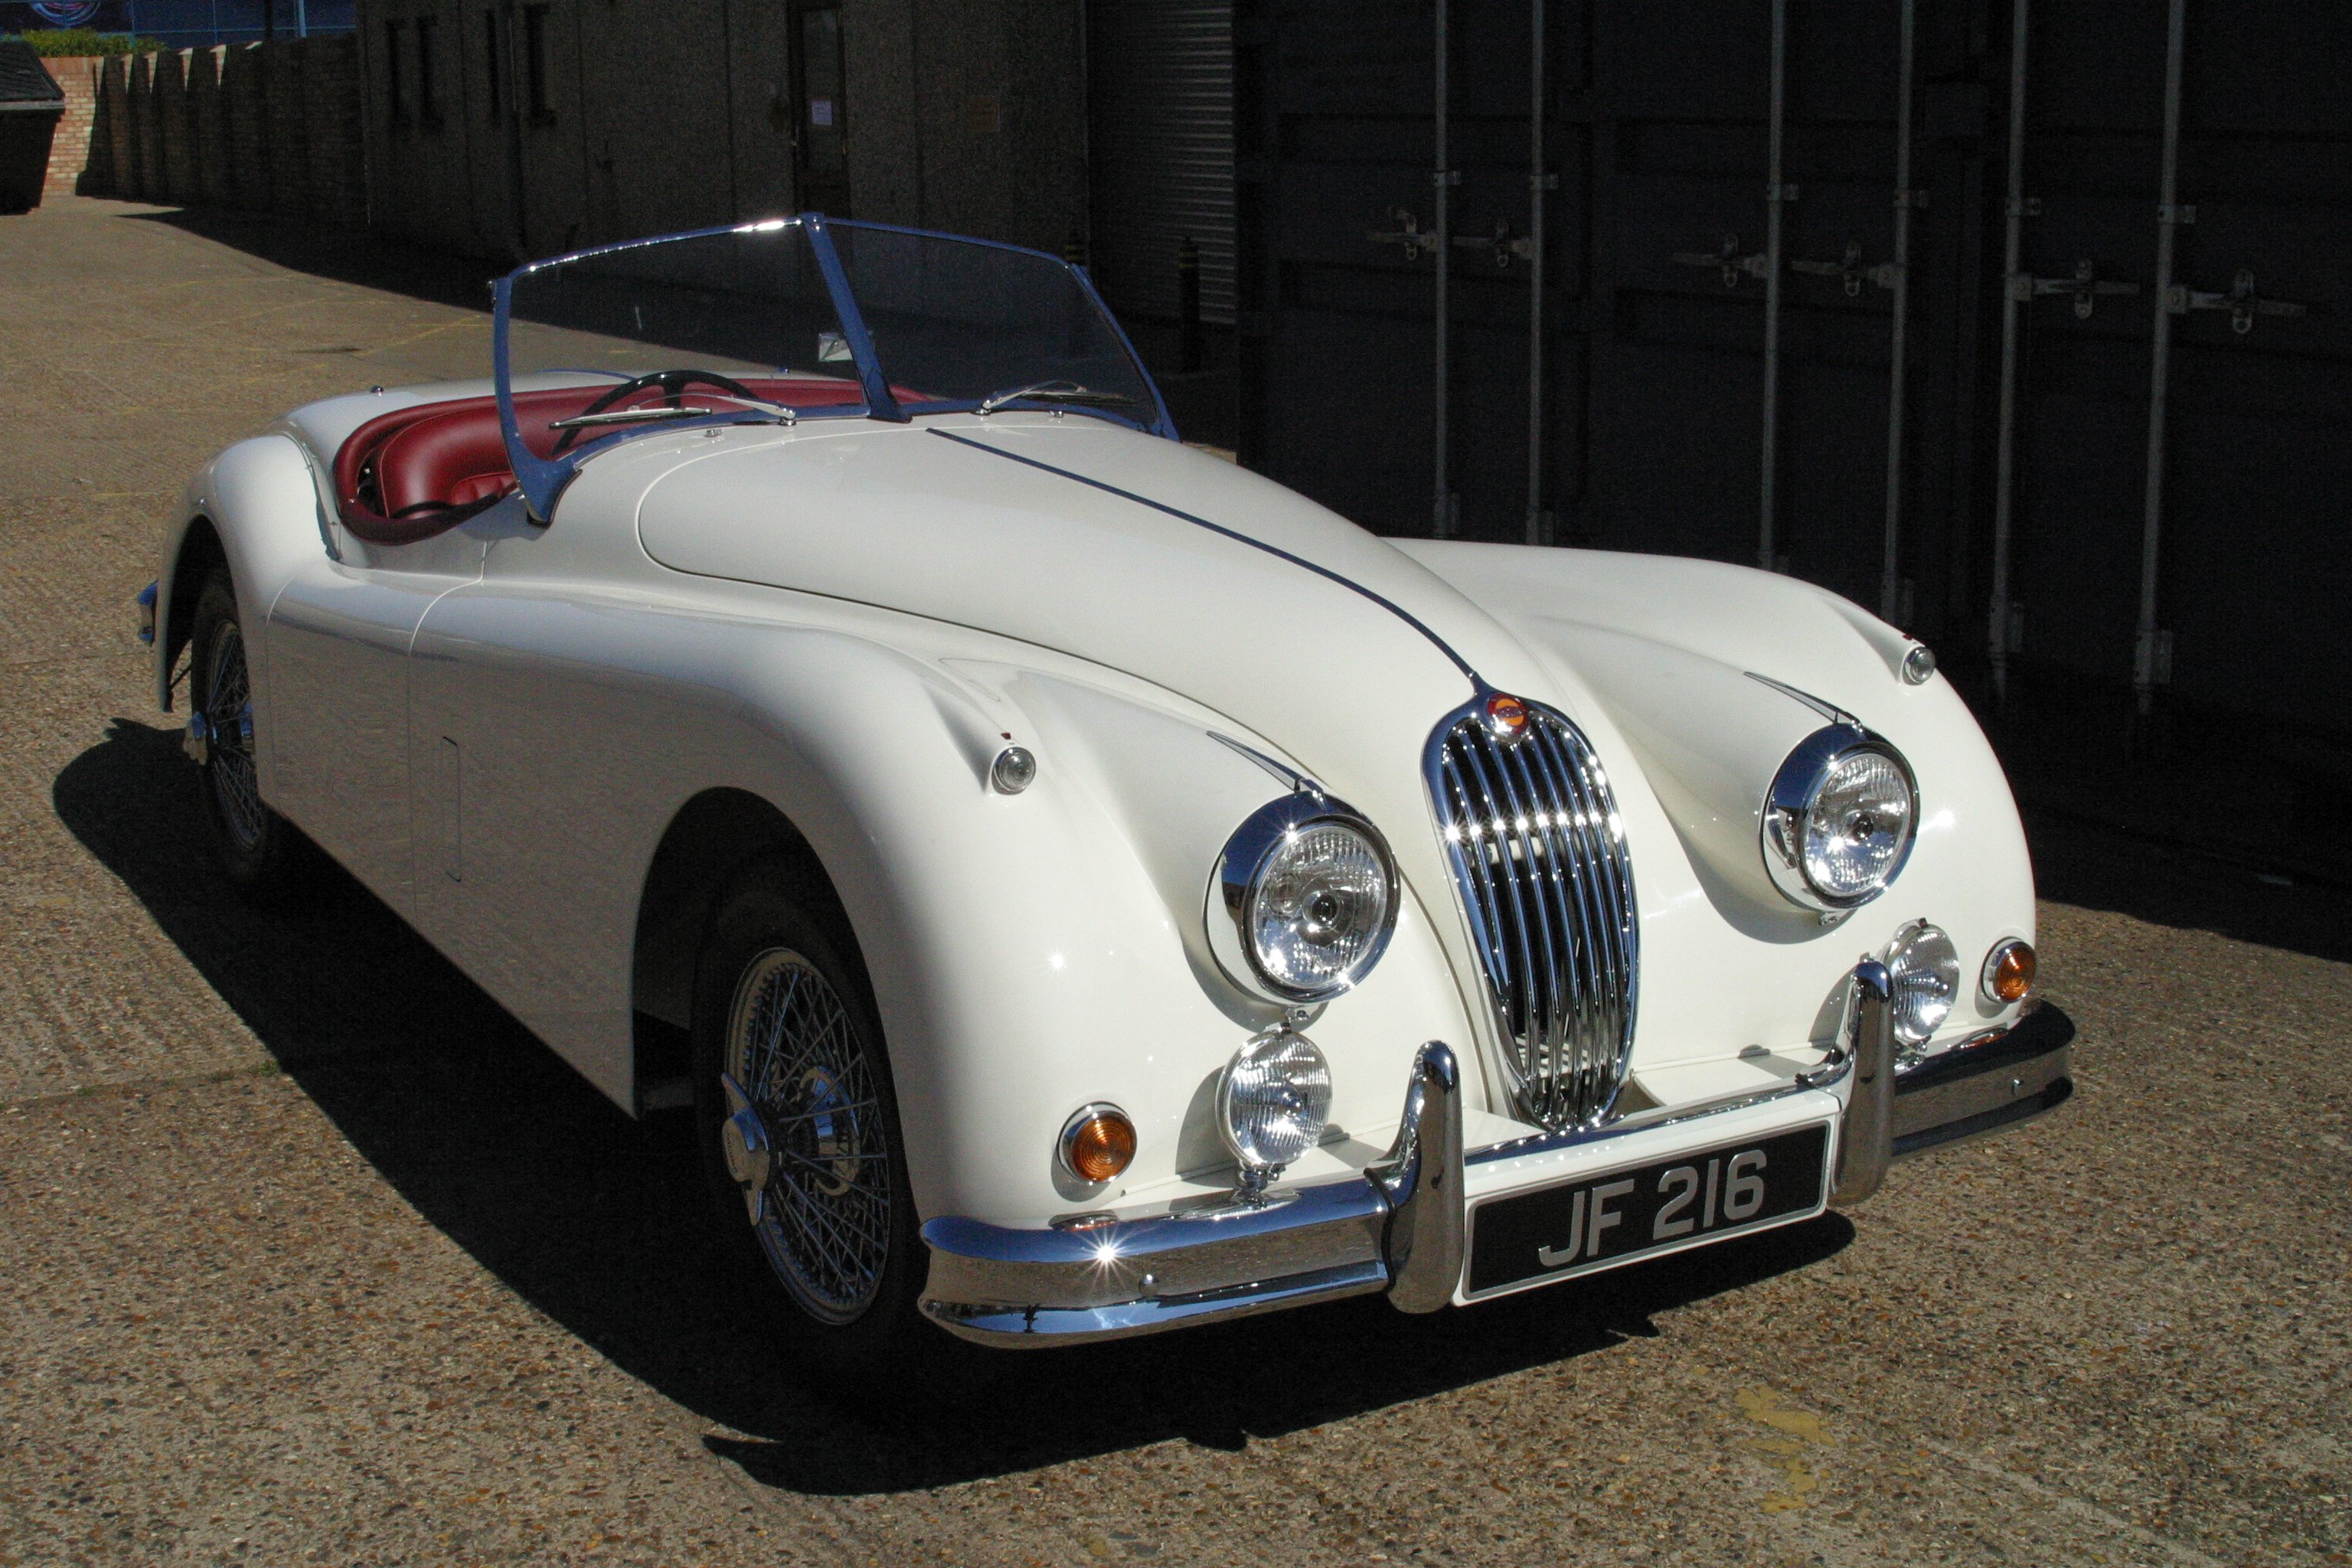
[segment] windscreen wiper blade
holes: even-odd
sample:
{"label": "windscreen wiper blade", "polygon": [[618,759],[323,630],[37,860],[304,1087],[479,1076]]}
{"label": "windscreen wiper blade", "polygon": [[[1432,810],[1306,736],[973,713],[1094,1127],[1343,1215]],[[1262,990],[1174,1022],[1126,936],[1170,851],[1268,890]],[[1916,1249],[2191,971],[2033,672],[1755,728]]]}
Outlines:
{"label": "windscreen wiper blade", "polygon": [[991,414],[1017,400],[1047,400],[1105,404],[1123,404],[1142,407],[1141,400],[1126,394],[1095,390],[1066,380],[1055,379],[995,393],[982,401],[974,411],[982,416]]}
{"label": "windscreen wiper blade", "polygon": [[707,408],[657,405],[643,408],[608,411],[595,414],[583,415],[550,422],[547,427],[551,430],[565,430],[624,423],[704,416],[719,411]]}
{"label": "windscreen wiper blade", "polygon": [[[730,409],[698,406],[674,406],[659,405],[638,408],[613,410],[549,422],[549,430],[564,430],[618,424],[729,414]],[[735,397],[726,394],[709,394],[718,401],[728,403],[787,424],[797,422],[798,411],[785,405]]]}

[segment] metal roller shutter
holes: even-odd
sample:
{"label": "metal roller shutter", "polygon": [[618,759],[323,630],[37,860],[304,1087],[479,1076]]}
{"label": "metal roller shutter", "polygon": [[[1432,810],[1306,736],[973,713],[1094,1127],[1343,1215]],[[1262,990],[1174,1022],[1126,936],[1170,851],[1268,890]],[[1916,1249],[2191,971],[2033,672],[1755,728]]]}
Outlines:
{"label": "metal roller shutter", "polygon": [[1233,321],[1234,237],[1231,0],[1090,0],[1088,10],[1090,152],[1092,173],[1090,262],[1098,285],[1114,309],[1128,316],[1173,320],[1178,314],[1177,255],[1181,240],[1190,237],[1200,249],[1202,315],[1211,321]]}

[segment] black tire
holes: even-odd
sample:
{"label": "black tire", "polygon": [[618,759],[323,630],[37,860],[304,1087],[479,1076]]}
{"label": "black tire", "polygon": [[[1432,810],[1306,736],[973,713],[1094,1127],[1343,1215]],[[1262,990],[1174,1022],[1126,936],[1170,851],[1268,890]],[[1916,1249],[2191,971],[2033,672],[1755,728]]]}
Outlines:
{"label": "black tire", "polygon": [[[939,1354],[948,1337],[921,1318],[918,1302],[927,1263],[906,1168],[891,1075],[870,986],[844,921],[814,913],[791,896],[788,867],[767,862],[740,874],[719,905],[698,963],[693,1018],[697,1140],[718,1221],[736,1270],[766,1294],[793,1370],[824,1392],[865,1404],[900,1405],[916,1396],[917,1369]],[[720,1075],[734,1077],[773,1144],[759,1221],[729,1163],[727,1128],[734,1110]]]}
{"label": "black tire", "polygon": [[261,800],[252,735],[251,683],[234,582],[226,567],[215,567],[206,577],[197,599],[192,631],[189,698],[193,716],[201,716],[207,732],[205,759],[200,766],[203,816],[224,874],[242,893],[260,899],[285,893],[296,883],[302,845],[293,826]]}

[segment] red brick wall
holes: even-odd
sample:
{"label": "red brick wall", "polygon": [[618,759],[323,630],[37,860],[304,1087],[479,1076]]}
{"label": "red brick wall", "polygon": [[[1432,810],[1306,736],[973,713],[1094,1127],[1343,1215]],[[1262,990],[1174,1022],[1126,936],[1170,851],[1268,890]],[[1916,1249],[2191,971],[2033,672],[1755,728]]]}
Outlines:
{"label": "red brick wall", "polygon": [[[50,195],[70,194],[78,190],[83,172],[94,162],[92,136],[97,121],[98,79],[102,62],[95,58],[48,58],[42,63],[65,92],[65,108],[52,143],[43,194]],[[102,147],[95,159],[102,171],[110,162]]]}
{"label": "red brick wall", "polygon": [[331,36],[108,59],[58,58],[44,62],[67,93],[67,107],[52,148],[45,191],[274,210],[336,226],[361,226],[368,211],[362,149],[362,93],[355,37]]}

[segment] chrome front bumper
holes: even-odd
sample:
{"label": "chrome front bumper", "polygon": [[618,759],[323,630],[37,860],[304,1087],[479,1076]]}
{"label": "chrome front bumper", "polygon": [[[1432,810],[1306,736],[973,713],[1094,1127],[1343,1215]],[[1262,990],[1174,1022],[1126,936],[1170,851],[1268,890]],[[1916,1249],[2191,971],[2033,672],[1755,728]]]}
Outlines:
{"label": "chrome front bumper", "polygon": [[1395,1145],[1360,1177],[1276,1191],[1261,1203],[1236,1198],[1153,1211],[1076,1216],[1044,1229],[1012,1228],[955,1216],[929,1221],[920,1231],[932,1257],[921,1309],[936,1323],[967,1340],[1009,1347],[1055,1345],[1120,1337],[1380,1291],[1406,1311],[1432,1312],[1456,1298],[1469,1241],[1464,1177],[1467,1165],[1680,1123],[1695,1127],[1708,1118],[1853,1080],[1839,1123],[1832,1201],[1857,1204],[1876,1190],[1891,1160],[2007,1128],[2061,1103],[2071,1095],[2070,1022],[2053,1006],[2034,1007],[2007,1030],[1933,1058],[1911,1073],[1895,1073],[1885,971],[1868,961],[1855,971],[1853,1023],[1844,1046],[1824,1067],[1769,1093],[1643,1113],[1594,1129],[1549,1135],[1465,1157],[1458,1062],[1447,1045],[1432,1041],[1417,1053]]}

